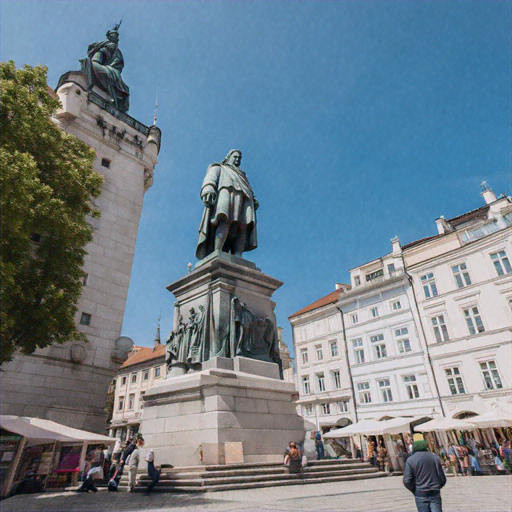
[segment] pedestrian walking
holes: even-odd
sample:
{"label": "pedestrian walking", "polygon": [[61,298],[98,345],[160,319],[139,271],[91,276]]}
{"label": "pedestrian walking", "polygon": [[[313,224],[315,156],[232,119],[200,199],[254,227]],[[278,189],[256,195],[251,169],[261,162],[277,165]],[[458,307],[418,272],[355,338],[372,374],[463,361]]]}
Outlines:
{"label": "pedestrian walking", "polygon": [[154,463],[155,458],[153,449],[149,449],[147,452],[146,457],[148,475],[151,480],[150,484],[146,488],[144,495],[150,495],[150,494],[154,487],[158,483],[160,476],[161,470],[156,469]]}
{"label": "pedestrian walking", "polygon": [[426,440],[421,440],[413,443],[413,452],[406,462],[403,480],[404,486],[414,494],[418,512],[442,512],[441,488],[446,484],[446,478],[440,458],[435,454],[428,451],[428,444]]}
{"label": "pedestrian walking", "polygon": [[317,456],[317,460],[320,460],[324,458],[324,445],[319,431],[317,431],[315,437],[315,447]]}
{"label": "pedestrian walking", "polygon": [[142,437],[138,437],[136,441],[135,449],[131,453],[127,462],[129,473],[129,481],[128,492],[134,492],[136,483],[136,478],[139,464],[140,460],[140,450],[144,445],[144,440]]}

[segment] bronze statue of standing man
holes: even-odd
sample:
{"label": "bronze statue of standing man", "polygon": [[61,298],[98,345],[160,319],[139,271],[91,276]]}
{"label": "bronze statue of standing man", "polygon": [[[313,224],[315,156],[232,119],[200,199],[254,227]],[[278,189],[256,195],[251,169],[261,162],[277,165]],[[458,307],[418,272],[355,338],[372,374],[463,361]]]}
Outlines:
{"label": "bronze statue of standing man", "polygon": [[259,206],[245,173],[240,168],[242,154],[240,150],[231,150],[221,163],[213,163],[208,167],[201,190],[201,198],[205,206],[199,232],[199,237],[195,256],[200,260],[215,251],[222,251],[241,257],[242,253],[255,249],[257,245],[256,218],[256,211]]}

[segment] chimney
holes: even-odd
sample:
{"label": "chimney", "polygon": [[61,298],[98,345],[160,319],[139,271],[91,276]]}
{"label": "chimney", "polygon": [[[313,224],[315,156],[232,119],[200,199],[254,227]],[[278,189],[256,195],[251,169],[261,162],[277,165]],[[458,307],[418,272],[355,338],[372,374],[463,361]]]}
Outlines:
{"label": "chimney", "polygon": [[444,217],[444,216],[441,215],[437,220],[436,218],[436,223],[439,235],[440,234],[444,234],[446,233],[455,231],[455,230]]}
{"label": "chimney", "polygon": [[398,254],[402,252],[400,241],[398,237],[396,235],[392,240],[391,238],[392,248],[392,253],[394,254]]}
{"label": "chimney", "polygon": [[497,198],[495,194],[487,183],[486,181],[482,181],[482,182],[480,186],[482,190],[481,195],[482,195],[484,199],[486,204],[489,204],[497,200]]}

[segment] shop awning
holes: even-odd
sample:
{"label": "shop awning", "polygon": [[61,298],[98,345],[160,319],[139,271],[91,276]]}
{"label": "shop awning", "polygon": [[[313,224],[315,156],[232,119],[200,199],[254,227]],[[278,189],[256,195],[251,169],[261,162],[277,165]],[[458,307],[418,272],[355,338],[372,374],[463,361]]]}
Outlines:
{"label": "shop awning", "polygon": [[469,421],[443,417],[440,417],[415,427],[415,430],[421,432],[441,431],[454,430],[461,430],[468,431],[473,430],[477,428],[476,424]]}
{"label": "shop awning", "polygon": [[28,439],[29,444],[33,444],[58,441],[63,442],[82,442],[109,444],[114,444],[117,440],[106,436],[72,428],[49,420],[28,417],[24,417],[9,415],[0,415],[0,427],[5,430],[24,436]]}
{"label": "shop awning", "polygon": [[512,410],[506,410],[496,405],[494,408],[483,414],[479,415],[469,418],[470,422],[475,424],[479,428],[512,427]]}

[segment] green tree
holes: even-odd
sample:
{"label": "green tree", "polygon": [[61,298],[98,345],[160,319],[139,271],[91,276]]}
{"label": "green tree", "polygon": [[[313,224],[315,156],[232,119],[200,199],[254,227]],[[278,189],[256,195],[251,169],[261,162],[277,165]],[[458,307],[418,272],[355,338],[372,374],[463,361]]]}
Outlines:
{"label": "green tree", "polygon": [[1,94],[0,203],[2,219],[1,230],[1,345],[0,364],[11,360],[16,351],[29,354],[40,348],[53,344],[86,339],[75,326],[76,305],[81,293],[85,247],[92,238],[92,229],[87,221],[87,216],[100,216],[92,201],[101,193],[102,176],[92,169],[95,152],[79,139],[62,131],[51,118],[61,106],[47,85],[47,68],[40,66],[16,69],[14,62],[0,63]]}

